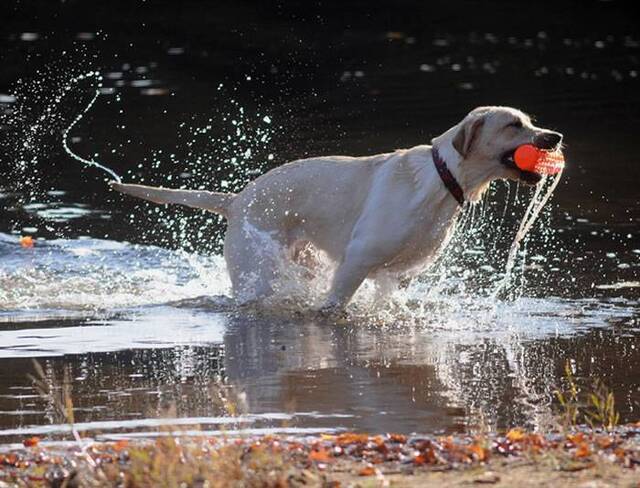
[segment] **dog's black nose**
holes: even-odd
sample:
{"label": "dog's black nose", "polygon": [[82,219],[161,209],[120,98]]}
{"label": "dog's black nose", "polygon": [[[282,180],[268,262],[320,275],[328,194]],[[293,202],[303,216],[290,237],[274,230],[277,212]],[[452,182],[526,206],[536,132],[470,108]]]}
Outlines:
{"label": "dog's black nose", "polygon": [[562,141],[563,137],[560,133],[552,131],[544,131],[536,135],[534,139],[534,145],[541,149],[555,149]]}

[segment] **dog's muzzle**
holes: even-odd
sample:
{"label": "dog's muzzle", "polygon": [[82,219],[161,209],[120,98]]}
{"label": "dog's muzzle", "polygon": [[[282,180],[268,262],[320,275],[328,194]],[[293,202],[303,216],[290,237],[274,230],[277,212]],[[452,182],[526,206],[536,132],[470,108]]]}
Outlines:
{"label": "dog's muzzle", "polygon": [[[517,148],[514,148],[504,153],[500,160],[502,164],[517,171],[519,179],[526,184],[535,185],[542,179],[542,175],[538,173],[529,171],[525,171],[517,167],[514,160],[514,155]],[[552,151],[558,149],[561,143],[563,138],[562,134],[552,131],[542,131],[534,137],[532,142],[537,148]]]}

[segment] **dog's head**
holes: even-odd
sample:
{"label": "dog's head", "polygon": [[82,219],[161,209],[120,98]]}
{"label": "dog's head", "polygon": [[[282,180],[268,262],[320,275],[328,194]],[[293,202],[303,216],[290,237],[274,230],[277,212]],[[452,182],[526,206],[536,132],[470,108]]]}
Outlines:
{"label": "dog's head", "polygon": [[431,142],[446,151],[448,147],[454,151],[458,165],[457,172],[465,189],[479,196],[493,179],[509,179],[522,181],[528,184],[537,184],[542,176],[536,173],[522,170],[515,165],[513,158],[516,148],[524,144],[532,144],[541,149],[553,150],[561,146],[563,135],[557,132],[534,126],[529,116],[514,108],[494,106],[496,107],[479,107],[470,112],[460,123]]}

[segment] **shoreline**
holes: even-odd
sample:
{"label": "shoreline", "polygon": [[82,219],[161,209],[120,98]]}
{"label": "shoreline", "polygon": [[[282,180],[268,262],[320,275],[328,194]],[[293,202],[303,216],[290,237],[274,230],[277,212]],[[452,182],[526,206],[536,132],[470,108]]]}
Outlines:
{"label": "shoreline", "polygon": [[441,436],[409,436],[398,434],[372,435],[356,433],[297,437],[269,435],[240,437],[176,436],[174,432],[154,439],[107,442],[81,442],[65,447],[58,445],[48,446],[37,438],[24,439],[22,448],[0,451],[0,488],[11,486],[121,486],[130,487],[153,486],[223,487],[229,486],[418,486],[433,483],[449,486],[474,484],[538,486],[546,484],[569,486],[637,486],[640,482],[640,422],[617,427],[610,431],[577,427],[568,432],[535,433],[516,428],[504,433],[493,433]]}

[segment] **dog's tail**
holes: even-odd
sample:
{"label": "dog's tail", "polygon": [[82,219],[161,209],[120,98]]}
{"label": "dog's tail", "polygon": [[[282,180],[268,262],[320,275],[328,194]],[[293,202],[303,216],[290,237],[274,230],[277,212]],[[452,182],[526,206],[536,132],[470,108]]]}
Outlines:
{"label": "dog's tail", "polygon": [[232,193],[225,193],[195,190],[169,189],[133,184],[124,184],[113,181],[110,184],[111,188],[122,193],[160,204],[179,204],[210,211],[226,216],[229,206],[236,195]]}

